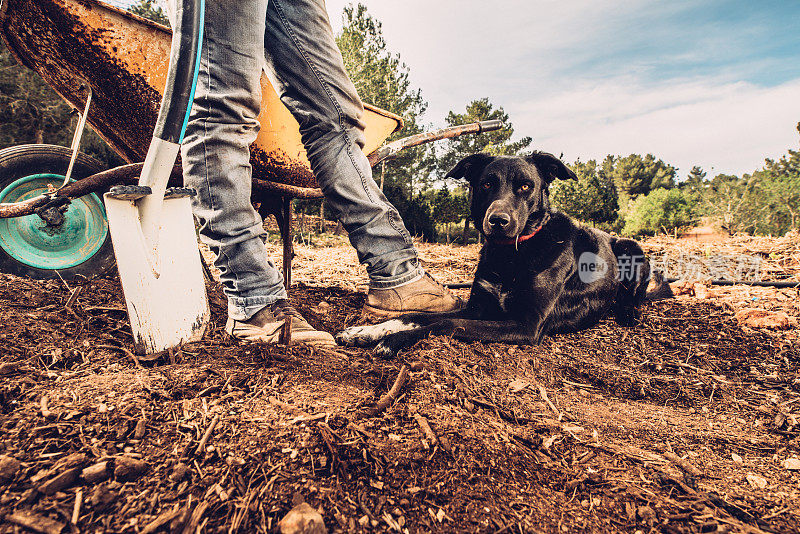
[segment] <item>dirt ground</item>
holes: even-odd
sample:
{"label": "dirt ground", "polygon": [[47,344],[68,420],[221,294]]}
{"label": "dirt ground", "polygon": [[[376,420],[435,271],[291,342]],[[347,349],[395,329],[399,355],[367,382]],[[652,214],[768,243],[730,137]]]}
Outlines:
{"label": "dirt ground", "polygon": [[[222,337],[226,309],[218,287],[209,285],[214,321],[205,340],[152,362],[130,355],[131,337],[118,282],[113,276],[84,283],[38,282],[0,274],[0,533],[24,532],[23,524],[42,532],[271,532],[293,506],[304,501],[319,511],[332,532],[800,532],[800,344],[796,320],[784,330],[742,327],[733,314],[744,306],[783,311],[795,320],[800,314],[797,289],[723,288],[646,305],[641,326],[623,329],[610,320],[580,333],[548,337],[540,346],[524,347],[429,338],[393,361],[380,361],[361,349],[316,350],[303,346],[242,345]],[[298,247],[291,298],[315,326],[334,332],[358,321],[366,277],[349,248],[339,242],[323,248]],[[444,282],[468,281],[475,266],[476,247],[420,246],[426,268]],[[797,276],[783,255],[765,259],[789,276]],[[676,244],[658,242],[649,249],[657,252]]]}

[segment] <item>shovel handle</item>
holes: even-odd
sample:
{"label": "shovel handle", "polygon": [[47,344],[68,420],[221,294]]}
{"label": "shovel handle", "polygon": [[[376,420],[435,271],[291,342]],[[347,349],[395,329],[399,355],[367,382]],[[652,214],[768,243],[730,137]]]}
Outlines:
{"label": "shovel handle", "polygon": [[167,78],[164,94],[154,132],[154,137],[173,143],[180,144],[184,137],[196,88],[200,61],[200,52],[203,40],[204,24],[205,0],[183,0],[178,6],[175,19]]}

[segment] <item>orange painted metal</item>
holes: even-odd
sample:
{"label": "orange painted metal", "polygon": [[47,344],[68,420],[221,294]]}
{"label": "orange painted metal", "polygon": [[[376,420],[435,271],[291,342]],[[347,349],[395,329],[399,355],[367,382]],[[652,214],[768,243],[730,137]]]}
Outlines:
{"label": "orange painted metal", "polygon": [[[0,33],[17,59],[34,70],[68,102],[79,110],[83,108],[88,86],[94,94],[88,121],[99,134],[129,162],[142,161],[147,153],[166,78],[171,38],[170,29],[96,0],[1,0]],[[253,170],[256,179],[303,187],[317,187],[303,147],[297,122],[281,102],[266,76],[262,74],[262,111],[259,117],[261,128],[256,141],[251,147]],[[364,151],[368,154],[377,149],[389,135],[402,127],[402,118],[371,106],[365,106],[366,144]]]}

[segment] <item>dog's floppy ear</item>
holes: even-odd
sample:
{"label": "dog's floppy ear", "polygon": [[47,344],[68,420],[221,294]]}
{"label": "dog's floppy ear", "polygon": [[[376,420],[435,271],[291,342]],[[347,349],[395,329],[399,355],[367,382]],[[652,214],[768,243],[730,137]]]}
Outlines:
{"label": "dog's floppy ear", "polygon": [[549,183],[556,179],[560,179],[564,180],[569,179],[578,180],[576,174],[563,163],[560,159],[549,153],[535,151],[524,158],[528,162],[536,166],[537,169],[544,180]]}
{"label": "dog's floppy ear", "polygon": [[486,166],[495,159],[495,157],[484,153],[477,153],[464,158],[456,164],[456,166],[447,173],[445,178],[462,178],[466,179],[471,183],[478,178]]}

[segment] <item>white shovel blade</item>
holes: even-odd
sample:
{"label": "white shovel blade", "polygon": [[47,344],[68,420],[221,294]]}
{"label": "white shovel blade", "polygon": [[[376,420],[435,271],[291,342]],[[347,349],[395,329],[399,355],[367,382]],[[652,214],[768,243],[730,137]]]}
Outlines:
{"label": "white shovel blade", "polygon": [[203,273],[199,255],[189,197],[165,199],[160,217],[160,231],[156,258],[152,258],[144,239],[138,210],[133,201],[111,198],[107,193],[104,198],[110,231],[133,334],[135,351],[140,354],[152,354],[187,342],[198,341],[202,338],[210,318]]}

